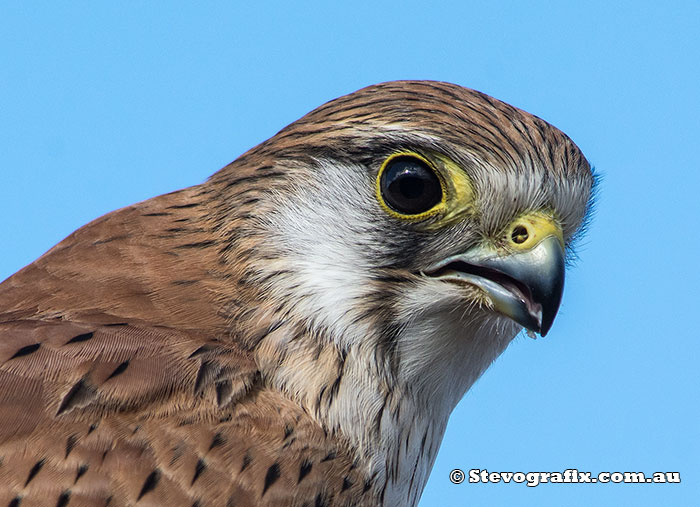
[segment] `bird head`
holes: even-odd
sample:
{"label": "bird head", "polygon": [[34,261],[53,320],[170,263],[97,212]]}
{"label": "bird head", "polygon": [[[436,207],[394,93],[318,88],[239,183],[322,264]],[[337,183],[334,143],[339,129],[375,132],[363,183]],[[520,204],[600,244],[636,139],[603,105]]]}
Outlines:
{"label": "bird head", "polygon": [[[210,183],[220,188],[220,211],[216,219],[229,243],[228,263],[236,266],[244,285],[257,288],[258,320],[269,325],[251,344],[265,351],[274,380],[333,427],[353,426],[375,416],[391,390],[419,399],[415,404],[440,413],[443,420],[472,383],[522,328],[544,335],[550,330],[563,293],[565,260],[590,208],[594,178],[588,163],[572,140],[543,120],[476,91],[445,83],[407,81],[378,84],[329,102],[301,118],[212,177]],[[345,395],[334,417],[331,398]],[[310,378],[316,379],[315,389],[309,389]]]}
{"label": "bird head", "polygon": [[[565,264],[572,242],[589,212],[594,179],[587,161],[569,137],[540,119],[483,94],[444,82],[389,82],[364,89],[321,106],[242,157],[213,178],[235,184],[233,202],[239,201],[236,166],[253,164],[255,171],[244,180],[254,180],[259,187],[254,206],[266,211],[255,215],[253,236],[265,238],[255,246],[267,254],[267,261],[249,267],[248,276],[261,282],[267,294],[285,301],[291,298],[297,308],[306,308],[307,318],[318,326],[347,328],[348,319],[357,320],[371,308],[381,308],[383,321],[406,327],[387,307],[386,300],[394,300],[394,313],[408,313],[416,317],[441,306],[455,314],[476,314],[492,322],[511,322],[544,336],[552,326],[563,292]],[[286,277],[293,279],[293,287],[280,282]]]}

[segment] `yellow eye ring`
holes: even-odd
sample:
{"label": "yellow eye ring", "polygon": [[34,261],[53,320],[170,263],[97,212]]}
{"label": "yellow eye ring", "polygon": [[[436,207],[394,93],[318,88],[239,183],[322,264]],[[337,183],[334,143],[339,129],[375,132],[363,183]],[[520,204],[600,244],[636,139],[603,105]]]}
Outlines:
{"label": "yellow eye ring", "polygon": [[376,196],[382,208],[391,215],[404,220],[419,221],[432,216],[444,209],[447,197],[447,190],[443,177],[433,164],[423,156],[416,153],[407,151],[394,153],[385,160],[379,170],[376,181]]}

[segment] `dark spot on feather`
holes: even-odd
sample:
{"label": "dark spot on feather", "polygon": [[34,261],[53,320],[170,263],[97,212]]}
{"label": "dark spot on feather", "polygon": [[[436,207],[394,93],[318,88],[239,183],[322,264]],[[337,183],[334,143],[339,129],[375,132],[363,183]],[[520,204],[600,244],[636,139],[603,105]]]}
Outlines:
{"label": "dark spot on feather", "polygon": [[223,445],[225,442],[225,440],[221,433],[216,433],[213,438],[209,448],[209,452],[210,451],[216,447]]}
{"label": "dark spot on feather", "polygon": [[252,459],[248,452],[247,451],[243,458],[242,463],[241,470],[239,471],[243,472],[248,466],[252,461]]}
{"label": "dark spot on feather", "polygon": [[200,394],[203,390],[204,385],[212,380],[219,372],[221,368],[220,366],[216,364],[209,361],[202,361],[196,377],[194,389],[194,394]]}
{"label": "dark spot on feather", "polygon": [[140,216],[149,217],[163,216],[167,216],[171,215],[171,213],[163,212],[156,212],[152,213],[149,213],[143,214]]}
{"label": "dark spot on feather", "polygon": [[299,472],[298,483],[300,483],[309,473],[312,469],[312,463],[305,459],[302,463],[301,463]]}
{"label": "dark spot on feather", "polygon": [[73,449],[78,440],[77,436],[75,434],[68,436],[66,443],[65,459],[67,459],[70,453]]}
{"label": "dark spot on feather", "polygon": [[106,499],[105,503],[105,507],[108,507],[111,503],[113,498],[114,497],[110,496]]}
{"label": "dark spot on feather", "polygon": [[231,497],[227,500],[226,507],[235,507],[235,504],[234,499],[235,498]]}
{"label": "dark spot on feather", "polygon": [[385,496],[387,485],[389,483],[385,483],[383,487],[379,496],[380,502],[381,505],[382,503],[383,505]]}
{"label": "dark spot on feather", "polygon": [[81,464],[78,468],[77,470],[75,479],[74,484],[86,473],[90,465],[86,464]]}
{"label": "dark spot on feather", "polygon": [[327,402],[329,408],[336,397],[339,389],[340,383],[342,379],[342,369],[340,373],[336,379],[333,383],[328,393]]}
{"label": "dark spot on feather", "polygon": [[179,205],[175,205],[169,206],[165,209],[183,209],[195,207],[200,205],[202,203],[196,202],[192,203],[190,203]]}
{"label": "dark spot on feather", "polygon": [[118,323],[113,323],[103,325],[106,327],[113,327],[128,326],[128,323],[126,322],[120,322]]}
{"label": "dark spot on feather", "polygon": [[294,429],[292,426],[288,425],[285,426],[283,441],[284,440],[285,440],[293,433]]}
{"label": "dark spot on feather", "polygon": [[70,390],[63,398],[56,414],[57,416],[76,408],[83,407],[97,397],[97,390],[93,387],[85,382],[85,379],[80,379]]}
{"label": "dark spot on feather", "polygon": [[9,502],[8,507],[19,507],[21,503],[22,497],[20,496],[16,496]]}
{"label": "dark spot on feather", "polygon": [[328,499],[322,493],[318,493],[318,494],[315,500],[315,507],[328,507]]}
{"label": "dark spot on feather", "polygon": [[327,387],[327,385],[323,385],[325,386],[322,386],[319,392],[317,403],[317,409],[320,408],[323,396]]}
{"label": "dark spot on feather", "polygon": [[101,462],[103,463],[109,451],[109,449],[105,449],[102,454],[101,458]]}
{"label": "dark spot on feather", "polygon": [[191,507],[201,507],[201,504],[199,500],[194,501]]}
{"label": "dark spot on feather", "polygon": [[66,344],[76,343],[86,341],[92,338],[94,334],[93,332],[87,332],[89,333],[84,333],[76,336],[70,339]]}
{"label": "dark spot on feather", "polygon": [[350,478],[346,476],[343,480],[343,483],[341,491],[345,491],[350,488],[353,484],[353,483]]}
{"label": "dark spot on feather", "polygon": [[26,487],[36,476],[44,465],[46,461],[45,458],[42,458],[34,464],[34,465],[29,472],[29,473],[25,482],[24,487]]}
{"label": "dark spot on feather", "polygon": [[205,469],[206,469],[206,465],[203,459],[199,458],[197,462],[195,467],[195,471],[194,475],[192,479],[191,485],[193,485],[200,476]]}
{"label": "dark spot on feather", "polygon": [[269,487],[273,485],[280,477],[280,468],[278,463],[275,463],[269,467],[265,477],[264,485],[262,495],[264,496]]}
{"label": "dark spot on feather", "polygon": [[160,479],[161,473],[159,469],[155,469],[147,477],[137,498],[137,501],[141,499],[145,495],[151,491],[155,489]]}
{"label": "dark spot on feather", "polygon": [[89,435],[91,433],[98,427],[98,423],[93,423],[89,426],[87,434]]}
{"label": "dark spot on feather", "polygon": [[14,355],[9,360],[13,359],[31,354],[40,348],[40,343],[36,343],[29,345],[25,346],[16,351]]}
{"label": "dark spot on feather", "polygon": [[362,493],[365,494],[371,487],[371,480],[369,479],[364,482]]}
{"label": "dark spot on feather", "polygon": [[128,367],[131,361],[127,360],[117,366],[113,372],[107,377],[106,381],[111,379],[123,373]]}
{"label": "dark spot on feather", "polygon": [[65,507],[68,505],[70,498],[71,494],[71,490],[66,490],[61,493],[57,501],[56,506],[57,507]]}
{"label": "dark spot on feather", "polygon": [[219,382],[217,382],[215,386],[216,390],[217,403],[219,407],[222,407],[228,403],[231,399],[233,391],[232,386],[230,380],[226,380]]}
{"label": "dark spot on feather", "polygon": [[337,456],[337,451],[334,450],[330,452],[320,461],[322,462],[326,462],[335,459]]}

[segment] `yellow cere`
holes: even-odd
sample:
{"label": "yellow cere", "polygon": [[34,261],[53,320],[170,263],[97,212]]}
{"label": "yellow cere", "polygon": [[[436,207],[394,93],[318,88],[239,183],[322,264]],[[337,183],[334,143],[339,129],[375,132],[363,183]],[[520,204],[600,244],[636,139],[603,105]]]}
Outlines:
{"label": "yellow cere", "polygon": [[562,231],[553,216],[542,212],[531,212],[520,216],[512,222],[507,228],[505,232],[505,242],[509,250],[525,251],[534,247],[544,239],[550,236],[555,236],[564,248],[564,243]]}
{"label": "yellow cere", "polygon": [[[417,153],[408,151],[403,151],[392,154],[385,160],[379,170],[376,182],[376,196],[383,209],[392,216],[405,220],[420,221],[438,214],[438,220],[425,225],[427,229],[437,229],[458,222],[465,216],[474,212],[474,192],[470,179],[462,169],[448,158],[438,154],[432,155],[430,159]],[[381,193],[381,176],[390,161],[397,157],[404,157],[406,156],[413,157],[422,161],[435,172],[440,182],[442,190],[442,196],[441,201],[429,210],[418,214],[406,215],[393,210],[385,203]]]}

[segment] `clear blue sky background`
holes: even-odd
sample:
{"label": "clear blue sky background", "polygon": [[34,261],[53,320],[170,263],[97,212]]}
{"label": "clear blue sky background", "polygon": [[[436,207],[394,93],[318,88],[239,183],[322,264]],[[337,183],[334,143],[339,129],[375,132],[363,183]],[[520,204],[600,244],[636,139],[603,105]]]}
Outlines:
{"label": "clear blue sky background", "polygon": [[[544,118],[571,135],[603,177],[597,214],[580,251],[580,263],[569,272],[562,311],[546,339],[518,338],[456,408],[421,505],[687,505],[698,502],[700,462],[698,295],[700,86],[700,2],[344,2],[295,3],[247,2],[245,7],[213,3],[105,2],[36,3],[7,1],[0,8],[0,280],[30,262],[76,228],[113,209],[201,181],[234,158],[325,101],[375,82],[406,78],[446,80],[483,91]],[[681,485],[521,485],[449,484],[448,473],[454,467],[509,471],[679,471]]]}

